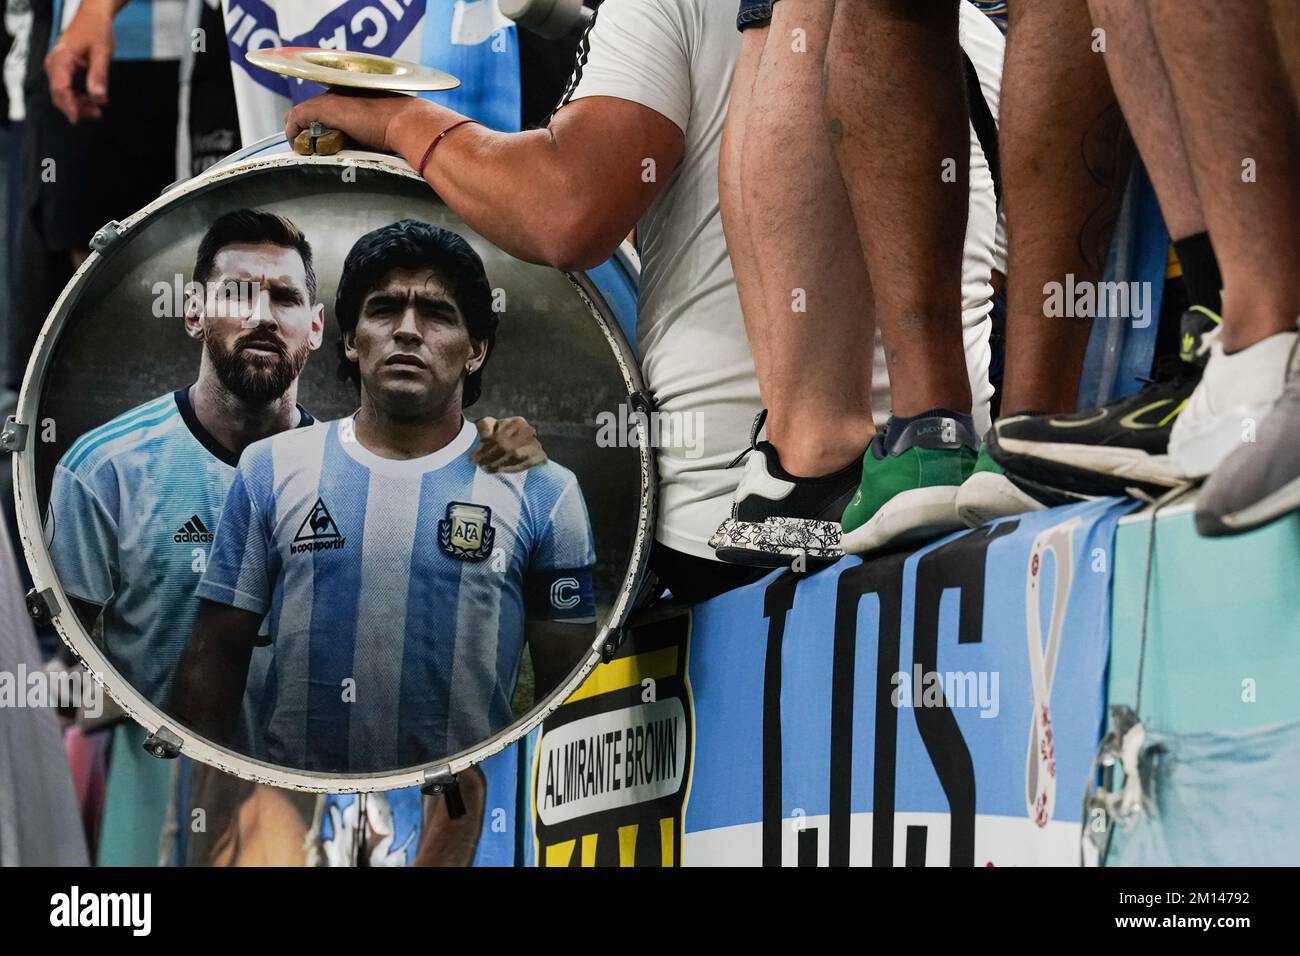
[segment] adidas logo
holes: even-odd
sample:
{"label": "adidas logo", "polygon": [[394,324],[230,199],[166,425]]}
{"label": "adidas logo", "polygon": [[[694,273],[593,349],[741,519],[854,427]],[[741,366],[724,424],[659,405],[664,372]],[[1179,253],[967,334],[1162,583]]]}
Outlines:
{"label": "adidas logo", "polygon": [[300,526],[290,546],[290,553],[294,554],[331,549],[342,549],[347,541],[341,534],[322,498],[318,498],[315,504]]}
{"label": "adidas logo", "polygon": [[174,536],[174,541],[178,543],[210,543],[213,539],[213,534],[198,516],[194,514]]}

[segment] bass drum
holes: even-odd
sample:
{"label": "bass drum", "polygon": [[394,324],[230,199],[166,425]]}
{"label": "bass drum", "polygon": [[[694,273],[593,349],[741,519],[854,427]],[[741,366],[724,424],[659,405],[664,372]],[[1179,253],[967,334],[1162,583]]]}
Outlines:
{"label": "bass drum", "polygon": [[[35,584],[32,602],[132,718],[151,732],[147,749],[159,756],[186,755],[246,779],[307,791],[381,791],[447,779],[523,737],[566,698],[616,645],[646,577],[655,506],[655,475],[643,411],[648,407],[633,348],[638,263],[630,245],[596,270],[569,273],[519,261],[466,227],[402,159],[364,151],[300,157],[279,135],[237,152],[120,223],[106,225],[44,324],[11,422],[16,504],[23,546]],[[428,458],[393,463],[365,447],[350,425],[361,387],[381,388],[344,352],[334,304],[349,250],[406,219],[430,242],[467,243],[478,256],[439,259],[428,273],[463,313],[459,290],[487,276],[497,333],[481,370],[481,396],[463,411],[466,419],[521,417],[535,428],[548,461],[510,474],[475,466],[472,427]],[[348,288],[370,290],[419,269],[381,267],[389,245],[371,243]],[[233,652],[211,635],[246,632],[248,616],[260,619],[251,651]],[[500,440],[522,469],[527,429],[512,429]],[[239,453],[266,434],[265,453]]]}

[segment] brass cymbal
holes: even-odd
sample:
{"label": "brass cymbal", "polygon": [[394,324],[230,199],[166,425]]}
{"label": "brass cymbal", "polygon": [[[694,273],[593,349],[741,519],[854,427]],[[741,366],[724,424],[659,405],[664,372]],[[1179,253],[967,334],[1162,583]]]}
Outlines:
{"label": "brass cymbal", "polygon": [[401,92],[443,91],[458,88],[461,81],[448,73],[418,64],[383,56],[351,51],[338,51],[312,47],[270,47],[247,52],[246,58],[249,63],[272,72],[314,82],[325,86]]}

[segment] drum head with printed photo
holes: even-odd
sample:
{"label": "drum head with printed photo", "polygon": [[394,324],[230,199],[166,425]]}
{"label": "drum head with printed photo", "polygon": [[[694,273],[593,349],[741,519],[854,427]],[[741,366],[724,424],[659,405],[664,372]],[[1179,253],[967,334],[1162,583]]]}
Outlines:
{"label": "drum head with printed photo", "polygon": [[96,236],[92,253],[51,312],[28,370],[16,417],[27,438],[14,463],[18,515],[36,590],[62,636],[125,709],[151,732],[150,747],[161,755],[185,754],[243,777],[310,791],[387,789],[445,778],[517,740],[562,701],[617,639],[644,575],[655,503],[652,463],[642,427],[640,376],[619,326],[630,327],[636,272],[623,257],[594,277],[523,263],[464,225],[402,161],[369,152],[302,157],[276,147],[221,164]]}

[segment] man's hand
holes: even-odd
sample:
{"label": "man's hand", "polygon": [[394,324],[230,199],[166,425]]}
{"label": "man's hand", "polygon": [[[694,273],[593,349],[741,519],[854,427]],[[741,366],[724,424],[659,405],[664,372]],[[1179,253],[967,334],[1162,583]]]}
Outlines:
{"label": "man's hand", "polygon": [[489,417],[480,418],[476,423],[481,443],[470,455],[470,461],[490,474],[499,472],[510,473],[519,472],[545,463],[548,459],[535,429],[525,419],[516,416],[500,420]]}
{"label": "man's hand", "polygon": [[359,146],[381,152],[400,153],[392,134],[397,130],[394,121],[400,117],[407,118],[428,108],[431,104],[416,97],[400,94],[357,92],[341,93],[329,92],[305,101],[292,108],[286,116],[285,136],[290,142],[314,121],[320,121],[325,127],[338,130]]}
{"label": "man's hand", "polygon": [[[112,18],[126,0],[84,0],[73,19],[44,60],[52,102],[74,125],[82,120],[102,118],[102,109],[108,102],[109,69],[114,49]],[[80,94],[74,90],[75,77],[80,70],[86,70],[86,92]]]}

